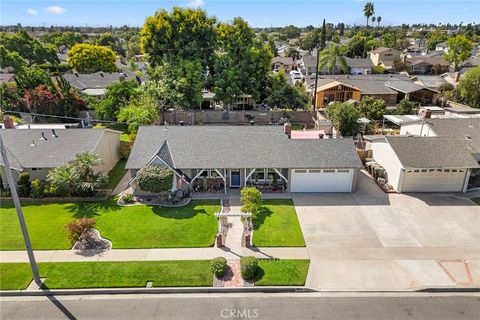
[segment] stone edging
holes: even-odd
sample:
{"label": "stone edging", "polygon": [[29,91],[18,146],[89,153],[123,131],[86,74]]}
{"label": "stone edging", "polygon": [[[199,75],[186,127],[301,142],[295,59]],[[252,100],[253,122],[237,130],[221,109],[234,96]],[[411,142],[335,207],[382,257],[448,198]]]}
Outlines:
{"label": "stone edging", "polygon": [[120,206],[138,206],[142,205],[157,206],[171,208],[177,208],[186,206],[191,202],[192,198],[188,198],[186,202],[185,203],[177,204],[168,205],[170,204],[151,203],[145,203],[141,202],[131,203],[125,204],[120,201],[122,197],[119,197],[118,201],[117,199],[117,204]]}
{"label": "stone edging", "polygon": [[94,228],[90,228],[89,230],[91,230],[96,233],[97,237],[101,240],[103,240],[109,243],[109,248],[104,250],[85,250],[75,249],[80,239],[87,230],[84,231],[79,239],[76,241],[71,250],[80,255],[89,254],[94,253],[92,254],[97,254],[105,252],[111,250],[113,245],[111,241],[109,239],[103,238],[98,230]]}

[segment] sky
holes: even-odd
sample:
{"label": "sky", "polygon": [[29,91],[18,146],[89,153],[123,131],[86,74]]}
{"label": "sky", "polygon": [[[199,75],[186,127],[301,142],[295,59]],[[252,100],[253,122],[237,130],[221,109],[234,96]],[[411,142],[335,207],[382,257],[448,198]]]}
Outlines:
{"label": "sky", "polygon": [[[25,26],[39,25],[109,26],[120,26],[124,25],[135,26],[142,26],[146,17],[163,8],[169,10],[174,6],[201,8],[207,11],[209,15],[216,16],[219,21],[229,21],[238,16],[242,17],[253,27],[285,26],[291,24],[298,26],[319,26],[324,18],[329,22],[334,23],[343,22],[350,25],[366,24],[362,11],[365,0],[256,0],[137,0],[59,0],[55,1],[0,0],[0,25],[10,25],[20,23]],[[381,25],[393,25],[419,23],[480,23],[480,0],[375,0],[375,14],[382,17]]]}

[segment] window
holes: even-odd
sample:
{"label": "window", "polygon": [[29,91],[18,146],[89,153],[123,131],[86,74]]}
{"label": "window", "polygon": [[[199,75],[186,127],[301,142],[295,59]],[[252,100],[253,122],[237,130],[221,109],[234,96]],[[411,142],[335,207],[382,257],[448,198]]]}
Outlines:
{"label": "window", "polygon": [[321,173],[321,170],[319,169],[311,169],[310,168],[309,173]]}
{"label": "window", "polygon": [[40,169],[37,168],[31,168],[32,171],[36,171]]}
{"label": "window", "polygon": [[307,173],[307,170],[302,169],[299,169],[295,170],[295,173]]}
{"label": "window", "polygon": [[269,181],[273,181],[274,179],[275,176],[278,181],[279,177],[275,170],[273,169],[268,169],[267,172],[267,177]]}
{"label": "window", "polygon": [[252,180],[257,181],[264,181],[265,179],[265,170],[263,169],[256,169],[254,173],[252,175]]}
{"label": "window", "polygon": [[443,170],[441,169],[436,169],[437,172],[443,172]]}
{"label": "window", "polygon": [[[208,176],[208,171],[206,168],[199,176],[199,178],[207,178]],[[202,171],[201,169],[197,169],[197,174],[198,174]]]}
{"label": "window", "polygon": [[434,172],[436,170],[434,169],[429,169],[428,172]]}
{"label": "window", "polygon": [[427,169],[422,169],[421,172],[423,173],[427,172]]}
{"label": "window", "polygon": [[445,169],[444,172],[450,172],[450,169]]}
{"label": "window", "polygon": [[415,172],[417,173],[421,171],[417,169],[412,171]]}
{"label": "window", "polygon": [[335,173],[336,170],[332,169],[326,169],[322,171],[324,172],[322,173]]}
{"label": "window", "polygon": [[336,171],[339,173],[348,173],[351,171],[348,169],[340,169]]}

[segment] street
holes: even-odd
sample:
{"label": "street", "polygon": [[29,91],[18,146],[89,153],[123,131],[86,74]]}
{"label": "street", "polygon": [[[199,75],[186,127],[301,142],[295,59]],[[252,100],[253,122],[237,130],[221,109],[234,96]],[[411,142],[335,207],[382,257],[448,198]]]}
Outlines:
{"label": "street", "polygon": [[198,294],[88,296],[38,297],[2,297],[0,319],[150,319],[369,319],[434,319],[438,320],[477,319],[480,312],[480,295],[476,293],[459,293],[439,294],[417,293],[381,293],[361,294],[357,293],[269,294]]}

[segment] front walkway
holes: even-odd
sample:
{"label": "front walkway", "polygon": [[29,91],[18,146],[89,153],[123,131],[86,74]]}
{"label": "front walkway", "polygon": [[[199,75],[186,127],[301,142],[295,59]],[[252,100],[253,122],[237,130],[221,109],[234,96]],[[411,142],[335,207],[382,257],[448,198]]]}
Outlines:
{"label": "front walkway", "polygon": [[[306,247],[282,248],[241,248],[235,249],[225,248],[209,247],[207,248],[183,248],[161,249],[115,249],[91,256],[86,256],[78,254],[71,250],[38,250],[34,251],[37,262],[69,262],[92,261],[149,261],[172,260],[209,260],[220,256],[224,257],[228,260],[238,259],[243,256],[255,256],[259,258],[272,259],[309,259],[308,253]],[[0,262],[28,262],[27,251],[0,251]]]}

